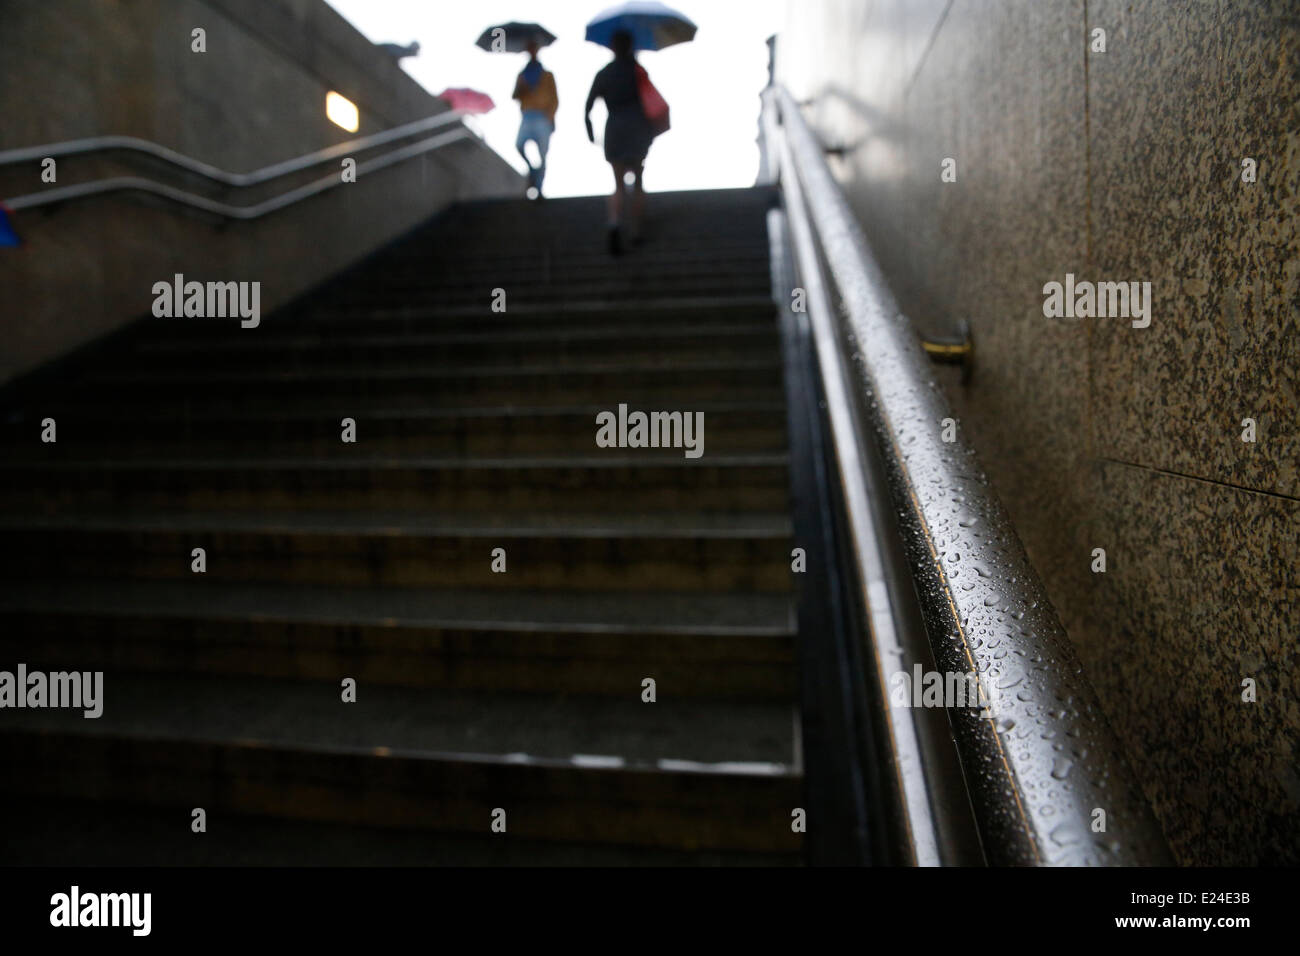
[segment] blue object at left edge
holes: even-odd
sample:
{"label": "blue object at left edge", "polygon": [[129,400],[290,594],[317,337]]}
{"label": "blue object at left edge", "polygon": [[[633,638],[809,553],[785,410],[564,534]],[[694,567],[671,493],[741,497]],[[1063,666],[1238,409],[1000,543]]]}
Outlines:
{"label": "blue object at left edge", "polygon": [[21,241],[13,227],[9,217],[9,211],[0,205],[0,246],[8,246],[15,247],[21,245]]}

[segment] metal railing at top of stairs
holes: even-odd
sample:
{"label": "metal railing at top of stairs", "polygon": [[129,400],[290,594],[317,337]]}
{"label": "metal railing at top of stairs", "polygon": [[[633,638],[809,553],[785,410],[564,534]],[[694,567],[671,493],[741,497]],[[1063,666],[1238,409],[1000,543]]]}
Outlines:
{"label": "metal railing at top of stairs", "polygon": [[899,308],[798,104],[783,87],[773,84],[764,94],[762,133],[767,174],[780,185],[826,402],[826,414],[857,578],[877,687],[868,689],[884,709],[894,765],[891,775],[911,860],[920,864],[944,862],[942,813],[951,802],[938,788],[926,757],[913,700],[896,699],[898,661],[904,657],[897,592],[887,587],[888,558],[877,535],[864,464],[869,458],[883,463],[884,476],[934,663],[945,674],[974,675],[980,699],[975,706],[948,706],[948,715],[983,856],[989,863],[1012,865],[1149,865],[1170,863],[1168,847],[1033,566],[959,428],[951,435],[952,412],[929,366],[920,338]]}
{"label": "metal railing at top of stairs", "polygon": [[[152,142],[128,136],[93,137],[0,152],[0,167],[65,156],[120,151],[145,155],[221,186],[243,188],[255,186],[338,159],[454,124],[457,128],[411,143],[356,165],[357,177],[404,161],[465,139],[489,150],[480,136],[463,123],[462,114],[450,111],[315,151],[247,173],[233,173],[196,160]],[[117,176],[54,188],[3,200],[4,205],[15,211],[56,204],[112,192],[133,191],[151,194],[192,208],[234,220],[256,219],[343,184],[340,173],[334,172],[257,204],[240,206],[224,203],[142,176]]]}

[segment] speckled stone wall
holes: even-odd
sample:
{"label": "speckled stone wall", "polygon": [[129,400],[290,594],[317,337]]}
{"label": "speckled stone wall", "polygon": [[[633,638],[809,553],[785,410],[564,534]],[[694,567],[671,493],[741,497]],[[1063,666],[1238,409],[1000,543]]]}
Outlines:
{"label": "speckled stone wall", "polygon": [[[1300,336],[1300,7],[1278,0],[822,0],[794,3],[778,48],[778,71],[828,145],[845,150],[832,162],[902,303],[920,330],[942,335],[968,320],[978,348],[971,383],[945,377],[954,408],[1014,519],[1180,860],[1190,864],[1300,863],[1300,660]],[[1052,319],[1043,316],[1043,285],[1070,273],[1080,280],[1151,282],[1151,323],[1140,329],[1124,318]],[[1096,547],[1106,549],[1106,573],[1091,570]],[[944,159],[955,160],[956,182],[941,182]],[[1256,681],[1256,702],[1241,700],[1246,677]],[[1243,419],[1254,420],[1255,442],[1243,442]]]}

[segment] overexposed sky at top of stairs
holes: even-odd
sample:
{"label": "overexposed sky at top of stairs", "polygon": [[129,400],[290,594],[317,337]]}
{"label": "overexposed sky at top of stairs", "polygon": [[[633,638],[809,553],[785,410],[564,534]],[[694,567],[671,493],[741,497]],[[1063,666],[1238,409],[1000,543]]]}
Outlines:
{"label": "overexposed sky at top of stairs", "polygon": [[[474,119],[490,145],[522,172],[526,168],[514,148],[520,110],[510,98],[515,76],[527,61],[524,54],[489,54],[474,44],[486,27],[511,20],[539,22],[558,38],[540,54],[543,64],[556,75],[561,105],[550,147],[545,192],[552,196],[604,194],[612,188],[612,176],[603,156],[603,103],[592,111],[598,146],[587,141],[581,115],[593,76],[610,58],[609,50],[583,40],[586,22],[612,3],[606,0],[326,0],[372,42],[421,43],[420,55],[402,60],[403,68],[434,95],[449,87],[470,87],[490,94],[497,105],[492,112]],[[758,169],[757,130],[760,92],[767,82],[767,37],[782,29],[786,0],[692,0],[668,4],[692,19],[699,28],[695,41],[638,57],[670,105],[673,128],[654,143],[646,164],[645,187],[651,191],[752,186]]]}

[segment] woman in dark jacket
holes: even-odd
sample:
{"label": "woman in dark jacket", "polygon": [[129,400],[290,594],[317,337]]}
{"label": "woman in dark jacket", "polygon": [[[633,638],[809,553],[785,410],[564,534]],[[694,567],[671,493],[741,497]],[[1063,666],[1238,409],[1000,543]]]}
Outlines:
{"label": "woman in dark jacket", "polygon": [[634,243],[638,241],[644,207],[644,193],[642,183],[643,163],[655,134],[642,108],[637,79],[638,65],[633,53],[633,40],[630,34],[620,31],[611,38],[615,58],[595,76],[588,98],[584,117],[589,140],[595,142],[590,113],[597,98],[604,98],[608,113],[604,142],[605,156],[613,171],[616,186],[609,200],[609,249],[614,256],[623,253],[621,227],[624,216],[624,193],[626,178],[630,173],[635,177],[628,219],[630,238]]}

